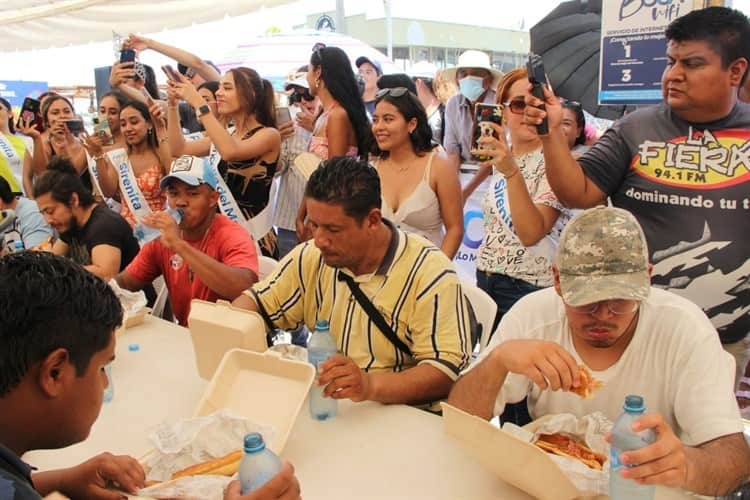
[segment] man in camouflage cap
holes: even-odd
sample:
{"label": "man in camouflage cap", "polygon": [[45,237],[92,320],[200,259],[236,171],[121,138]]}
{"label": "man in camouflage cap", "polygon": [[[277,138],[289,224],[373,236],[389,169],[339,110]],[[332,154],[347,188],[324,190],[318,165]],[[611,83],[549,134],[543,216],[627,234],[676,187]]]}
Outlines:
{"label": "man in camouflage cap", "polygon": [[[635,218],[626,210],[599,206],[585,211],[571,221],[562,234],[554,268],[555,286],[526,295],[504,316],[493,339],[472,365],[464,371],[451,392],[448,403],[487,420],[502,413],[506,403],[518,403],[526,398],[531,418],[568,412],[580,417],[597,411],[614,421],[621,412],[624,399],[629,394],[643,395],[648,413],[638,421],[641,429],[654,428],[658,439],[653,445],[620,455],[621,462],[632,466],[622,476],[709,495],[724,495],[750,475],[750,450],[742,434],[743,426],[733,393],[734,361],[722,348],[712,324],[700,308],[676,294],[649,286],[650,270],[646,240]],[[582,374],[583,367],[594,378]]]}

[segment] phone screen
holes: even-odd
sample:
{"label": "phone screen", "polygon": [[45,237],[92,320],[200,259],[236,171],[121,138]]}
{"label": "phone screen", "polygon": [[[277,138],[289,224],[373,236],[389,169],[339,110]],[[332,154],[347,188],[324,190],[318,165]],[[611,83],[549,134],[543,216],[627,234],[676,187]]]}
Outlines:
{"label": "phone screen", "polygon": [[278,125],[285,123],[291,120],[291,116],[289,108],[285,107],[280,107],[276,109],[276,121]]}
{"label": "phone screen", "polygon": [[[472,146],[476,149],[482,149],[479,140],[485,136],[492,136],[499,138],[497,133],[492,127],[487,124],[489,122],[497,124],[502,124],[502,106],[498,104],[491,104],[477,103],[475,106],[475,122],[476,124],[473,137],[473,142]],[[475,160],[484,161],[489,158],[485,156],[472,154],[472,156]]]}
{"label": "phone screen", "polygon": [[74,135],[80,134],[84,131],[84,127],[83,120],[79,119],[73,119],[69,120],[66,120],[66,125],[69,131]]}
{"label": "phone screen", "polygon": [[122,49],[120,53],[120,63],[134,62],[136,54],[134,49]]}

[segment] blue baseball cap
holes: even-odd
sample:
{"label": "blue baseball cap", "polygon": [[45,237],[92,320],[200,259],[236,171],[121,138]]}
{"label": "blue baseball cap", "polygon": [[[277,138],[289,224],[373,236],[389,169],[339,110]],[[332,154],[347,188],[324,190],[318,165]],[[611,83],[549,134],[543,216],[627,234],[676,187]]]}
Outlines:
{"label": "blue baseball cap", "polygon": [[355,64],[357,68],[366,63],[368,63],[373,66],[376,70],[378,76],[381,76],[383,73],[381,65],[377,62],[370,59],[364,56],[361,56],[356,59]]}
{"label": "blue baseball cap", "polygon": [[216,190],[218,182],[214,168],[210,164],[207,158],[184,155],[174,160],[171,166],[170,174],[162,178],[160,182],[160,189],[165,190],[172,179],[177,179],[191,186],[198,186],[202,184],[208,185],[211,189]]}

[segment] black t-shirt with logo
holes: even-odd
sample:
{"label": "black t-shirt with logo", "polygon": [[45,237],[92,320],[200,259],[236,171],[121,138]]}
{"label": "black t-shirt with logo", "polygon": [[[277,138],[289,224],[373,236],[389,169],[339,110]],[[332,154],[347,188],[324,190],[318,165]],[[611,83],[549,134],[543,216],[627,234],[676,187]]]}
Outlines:
{"label": "black t-shirt with logo", "polygon": [[678,117],[664,104],[637,111],[616,122],[580,160],[587,176],[610,197],[613,204],[633,213],[642,226],[648,242],[650,258],[654,267],[652,283],[685,297],[701,306],[716,327],[723,343],[735,342],[750,334],[750,199],[750,106],[739,102],[725,118],[709,123],[690,123]]}

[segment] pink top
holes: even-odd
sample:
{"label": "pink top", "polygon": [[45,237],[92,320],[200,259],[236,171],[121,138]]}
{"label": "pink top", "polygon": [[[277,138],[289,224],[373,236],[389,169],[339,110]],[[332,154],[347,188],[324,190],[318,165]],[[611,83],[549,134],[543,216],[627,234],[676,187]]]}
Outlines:
{"label": "pink top", "polygon": [[[308,151],[314,154],[323,160],[327,160],[329,157],[329,148],[327,132],[327,121],[331,111],[335,107],[339,105],[336,101],[335,103],[326,111],[320,115],[316,122],[313,134],[310,140]],[[359,150],[355,147],[351,146],[346,153],[346,156],[356,157]]]}
{"label": "pink top", "polygon": [[[147,202],[150,209],[154,212],[163,210],[166,202],[166,197],[159,187],[159,183],[162,176],[160,165],[156,163],[140,175],[136,176],[138,186]],[[126,202],[123,201],[121,208],[120,213],[133,228],[136,224],[136,221]]]}

